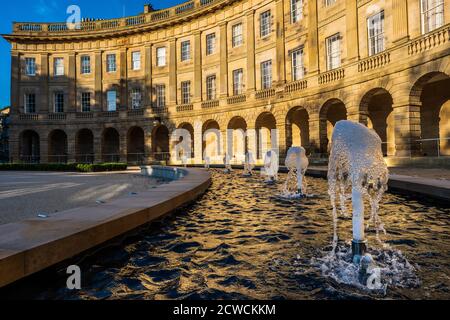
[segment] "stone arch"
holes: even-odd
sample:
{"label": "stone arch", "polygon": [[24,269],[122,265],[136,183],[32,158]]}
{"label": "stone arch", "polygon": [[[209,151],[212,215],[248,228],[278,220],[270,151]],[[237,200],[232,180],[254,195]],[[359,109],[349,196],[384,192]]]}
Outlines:
{"label": "stone arch", "polygon": [[55,129],[50,132],[48,136],[48,163],[67,163],[68,159],[68,141],[67,134],[63,130],[59,129]]}
{"label": "stone arch", "polygon": [[410,105],[415,106],[419,106],[420,116],[420,148],[422,156],[431,156],[450,155],[450,141],[446,138],[450,138],[450,76],[444,72],[436,71],[432,71],[423,75],[416,80],[411,88],[409,97]]}
{"label": "stone arch", "polygon": [[209,119],[203,123],[202,130],[202,155],[204,160],[207,157],[209,157],[211,162],[221,162],[223,137],[221,135],[219,122],[214,119]]}
{"label": "stone arch", "polygon": [[370,128],[375,130],[383,142],[382,149],[385,156],[395,156],[395,125],[393,107],[393,98],[389,91],[383,88],[374,88],[365,93],[365,94],[362,98],[360,104],[360,111],[367,114],[367,126]]}
{"label": "stone arch", "polygon": [[102,161],[107,162],[120,162],[120,136],[119,131],[112,127],[110,127],[103,130],[102,137]]}
{"label": "stone arch", "polygon": [[153,128],[152,135],[152,150],[154,159],[158,161],[170,161],[170,133],[169,128],[165,125],[161,124]]}
{"label": "stone arch", "polygon": [[[187,122],[182,122],[178,127],[178,129],[183,129],[188,131],[190,135],[191,143],[190,142],[191,148],[191,158],[195,158],[195,142],[194,127],[191,123]],[[181,143],[182,139],[182,137],[180,140]]]}
{"label": "stone arch", "polygon": [[78,163],[94,163],[94,135],[91,129],[84,128],[80,130],[76,133],[75,140],[75,158]]}
{"label": "stone arch", "polygon": [[137,126],[133,126],[128,130],[127,135],[127,162],[131,164],[143,164],[145,161],[145,132],[141,127]]}
{"label": "stone arch", "polygon": [[[227,152],[229,152],[231,157],[241,164],[245,159],[245,155],[248,150],[247,131],[247,123],[243,117],[239,116],[234,116],[229,122],[227,128],[228,129],[227,136],[227,144],[228,148]],[[228,132],[232,134],[228,138]]]}
{"label": "stone arch", "polygon": [[32,130],[26,130],[21,132],[19,138],[19,158],[21,162],[32,163],[40,163],[40,136],[36,131]]}
{"label": "stone arch", "polygon": [[331,98],[324,103],[320,109],[319,114],[319,121],[320,143],[320,148],[322,153],[328,153],[328,149],[334,127],[337,122],[343,120],[347,120],[347,110],[343,100],[336,98]]}
{"label": "stone arch", "polygon": [[257,145],[257,155],[258,159],[263,159],[266,152],[276,147],[277,141],[276,142],[277,137],[273,135],[273,130],[277,129],[277,122],[275,117],[272,113],[268,111],[264,111],[258,116],[255,122],[256,137]]}
{"label": "stone arch", "polygon": [[309,151],[309,114],[306,108],[301,106],[297,106],[292,108],[287,112],[286,119],[286,147],[288,148],[292,146],[302,146]]}

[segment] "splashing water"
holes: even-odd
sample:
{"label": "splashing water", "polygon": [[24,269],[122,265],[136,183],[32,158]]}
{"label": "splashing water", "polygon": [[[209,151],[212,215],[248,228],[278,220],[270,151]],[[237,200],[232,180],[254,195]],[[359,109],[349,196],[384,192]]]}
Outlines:
{"label": "splashing water", "polygon": [[224,172],[226,173],[230,173],[232,172],[231,159],[230,155],[228,154],[226,154],[223,159],[225,167]]}
{"label": "splashing water", "polygon": [[272,150],[269,150],[266,154],[264,160],[264,167],[262,171],[261,169],[261,174],[266,176],[266,182],[271,183],[273,183],[278,180],[279,163],[279,159],[277,153]]}
{"label": "splashing water", "polygon": [[337,221],[337,211],[336,199],[339,198],[340,202],[340,211],[344,216],[348,216],[348,211],[346,205],[346,201],[352,197],[352,192],[358,193],[369,200],[371,211],[369,222],[375,225],[377,241],[381,242],[379,235],[380,232],[386,233],[378,214],[379,204],[386,190],[389,176],[387,167],[384,161],[381,146],[381,140],[375,131],[371,130],[361,124],[345,120],[337,123],[333,132],[328,174],[329,193],[333,209],[333,227],[334,231],[333,242],[333,253],[335,250],[338,242]]}
{"label": "splashing water", "polygon": [[282,190],[281,196],[285,198],[292,199],[299,198],[303,197],[307,195],[307,187],[306,180],[304,176],[309,165],[309,161],[306,155],[306,150],[302,147],[291,147],[288,151],[286,159],[285,164],[288,169],[288,175]]}
{"label": "splashing water", "polygon": [[372,261],[370,266],[363,267],[363,261],[360,265],[353,263],[351,246],[349,244],[343,245],[339,244],[336,248],[334,256],[327,255],[322,258],[311,258],[311,265],[321,270],[323,276],[330,278],[338,283],[355,287],[360,290],[375,293],[381,296],[385,296],[389,286],[400,288],[417,288],[421,286],[421,282],[417,275],[418,266],[413,266],[399,250],[370,248]]}
{"label": "splashing water", "polygon": [[252,172],[255,166],[255,160],[252,152],[249,151],[245,156],[244,167],[244,171],[243,176],[252,176]]}
{"label": "splashing water", "polygon": [[[379,217],[379,204],[386,190],[389,177],[388,169],[384,161],[381,146],[381,140],[375,132],[361,124],[348,121],[341,121],[336,124],[333,134],[328,174],[329,193],[333,209],[333,239],[331,252],[324,258],[318,260],[323,275],[331,278],[338,282],[372,290],[376,290],[385,295],[388,285],[399,286],[417,286],[421,283],[415,275],[415,269],[402,254],[400,251],[392,251],[380,240],[380,232],[387,234]],[[364,209],[364,197],[368,200],[370,207],[370,216],[366,228],[373,222],[375,229],[377,242],[383,246],[381,250],[372,248],[370,254],[350,246],[338,247],[338,239],[337,220],[338,211],[336,201],[340,200],[340,212],[345,216],[349,216],[346,204],[348,198],[352,198],[353,232],[353,246],[365,242]]]}

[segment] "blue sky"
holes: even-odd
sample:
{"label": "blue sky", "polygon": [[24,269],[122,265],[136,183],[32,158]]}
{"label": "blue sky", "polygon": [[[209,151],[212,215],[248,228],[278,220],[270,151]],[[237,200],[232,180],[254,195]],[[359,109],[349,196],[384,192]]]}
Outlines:
{"label": "blue sky", "polygon": [[[185,0],[107,0],[109,1],[101,0],[17,0],[13,1],[2,1],[2,10],[0,10],[0,33],[5,34],[12,33],[12,21],[23,22],[61,22],[66,21],[67,17],[66,10],[69,5],[78,5],[81,9],[81,13],[82,17],[95,18],[102,18],[106,19],[139,14],[143,11],[144,4],[152,3],[155,9],[159,9],[168,7],[187,1]],[[8,42],[0,38],[0,109],[10,104],[10,46]]]}

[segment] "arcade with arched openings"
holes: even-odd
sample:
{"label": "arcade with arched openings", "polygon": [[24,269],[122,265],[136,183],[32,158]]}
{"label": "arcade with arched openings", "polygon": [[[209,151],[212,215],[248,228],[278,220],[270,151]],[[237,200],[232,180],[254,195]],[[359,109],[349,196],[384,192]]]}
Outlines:
{"label": "arcade with arched openings", "polygon": [[102,138],[102,162],[120,162],[120,136],[118,131],[114,128],[108,128],[103,131]]}
{"label": "arcade with arched openings", "polygon": [[48,138],[48,163],[67,163],[68,159],[68,141],[66,133],[62,130],[58,129],[50,132]]}
{"label": "arcade with arched openings", "polygon": [[245,162],[245,155],[248,150],[247,131],[247,124],[245,120],[241,116],[236,116],[231,119],[228,124],[227,131],[227,152],[230,153],[231,158],[235,160],[239,164]]}
{"label": "arcade with arched openings", "polygon": [[341,100],[337,99],[330,99],[323,105],[320,111],[319,118],[320,144],[320,148],[322,153],[328,153],[328,151],[331,140],[334,127],[337,122],[343,120],[347,120],[347,111],[345,105]]}
{"label": "arcade with arched openings", "polygon": [[366,113],[368,117],[367,120],[367,126],[375,131],[380,137],[383,143],[382,148],[384,156],[395,156],[395,125],[393,107],[393,100],[391,94],[386,90],[382,88],[374,88],[365,94],[362,99],[360,106],[361,112]]}
{"label": "arcade with arched openings", "polygon": [[76,135],[76,139],[75,144],[76,153],[75,158],[78,163],[94,163],[94,137],[93,132],[89,129],[84,128],[78,131]]}
{"label": "arcade with arched openings", "polygon": [[277,138],[274,130],[277,128],[276,120],[273,114],[269,112],[264,112],[257,117],[255,124],[256,133],[257,149],[257,159],[264,159],[264,155],[269,151],[277,147]]}
{"label": "arcade with arched openings", "polygon": [[411,91],[410,100],[412,106],[418,106],[420,114],[420,146],[421,156],[450,156],[450,76],[441,72],[431,72],[420,77],[415,83]]}
{"label": "arcade with arched openings", "polygon": [[159,161],[170,161],[170,142],[169,129],[165,125],[161,124],[153,128],[152,135],[152,151],[154,160]]}
{"label": "arcade with arched openings", "polygon": [[[182,134],[177,139],[176,143],[182,143],[186,138],[188,141],[188,143],[190,147],[190,157],[187,158],[191,160],[195,158],[195,147],[194,132],[194,128],[191,123],[185,122],[178,126],[178,129],[182,129],[184,130]],[[182,154],[184,151],[179,150]]]}
{"label": "arcade with arched openings", "polygon": [[145,135],[144,131],[141,127],[135,126],[129,129],[127,133],[127,162],[130,164],[141,164],[145,163]]}
{"label": "arcade with arched openings", "polygon": [[202,129],[202,136],[203,142],[202,140],[203,159],[209,158],[211,162],[222,163],[221,155],[222,153],[222,139],[219,125],[217,121],[213,120],[208,120],[203,124]]}
{"label": "arcade with arched openings", "polygon": [[301,146],[308,150],[310,146],[309,137],[309,115],[306,109],[302,107],[295,107],[290,109],[286,117],[286,147],[297,146]]}
{"label": "arcade with arched openings", "polygon": [[36,131],[32,130],[25,130],[20,134],[19,141],[20,141],[19,148],[19,158],[21,162],[30,163],[40,163],[40,139],[39,135]]}

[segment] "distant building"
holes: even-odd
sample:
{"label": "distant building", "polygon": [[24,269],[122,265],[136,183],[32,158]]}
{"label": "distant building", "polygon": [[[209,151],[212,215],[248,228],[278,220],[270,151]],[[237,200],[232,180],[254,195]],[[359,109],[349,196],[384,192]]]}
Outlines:
{"label": "distant building", "polygon": [[190,132],[193,154],[191,162],[201,163],[206,155],[211,158],[228,151],[232,140],[233,159],[250,149],[261,163],[265,151],[276,142],[282,159],[291,145],[300,145],[316,156],[326,158],[331,132],[336,122],[345,119],[360,122],[374,129],[383,140],[383,153],[395,160],[418,156],[436,157],[450,154],[450,0],[192,0],[171,8],[155,11],[148,5],[140,15],[109,20],[83,21],[80,29],[72,30],[64,23],[14,23],[12,34],[2,36],[12,44],[10,155],[13,160],[40,162],[119,161],[132,162],[164,158],[173,153],[170,135],[180,127]]}
{"label": "distant building", "polygon": [[9,129],[10,119],[9,114],[10,116],[10,107],[8,107],[0,111],[0,163],[3,162],[7,162],[9,158]]}

